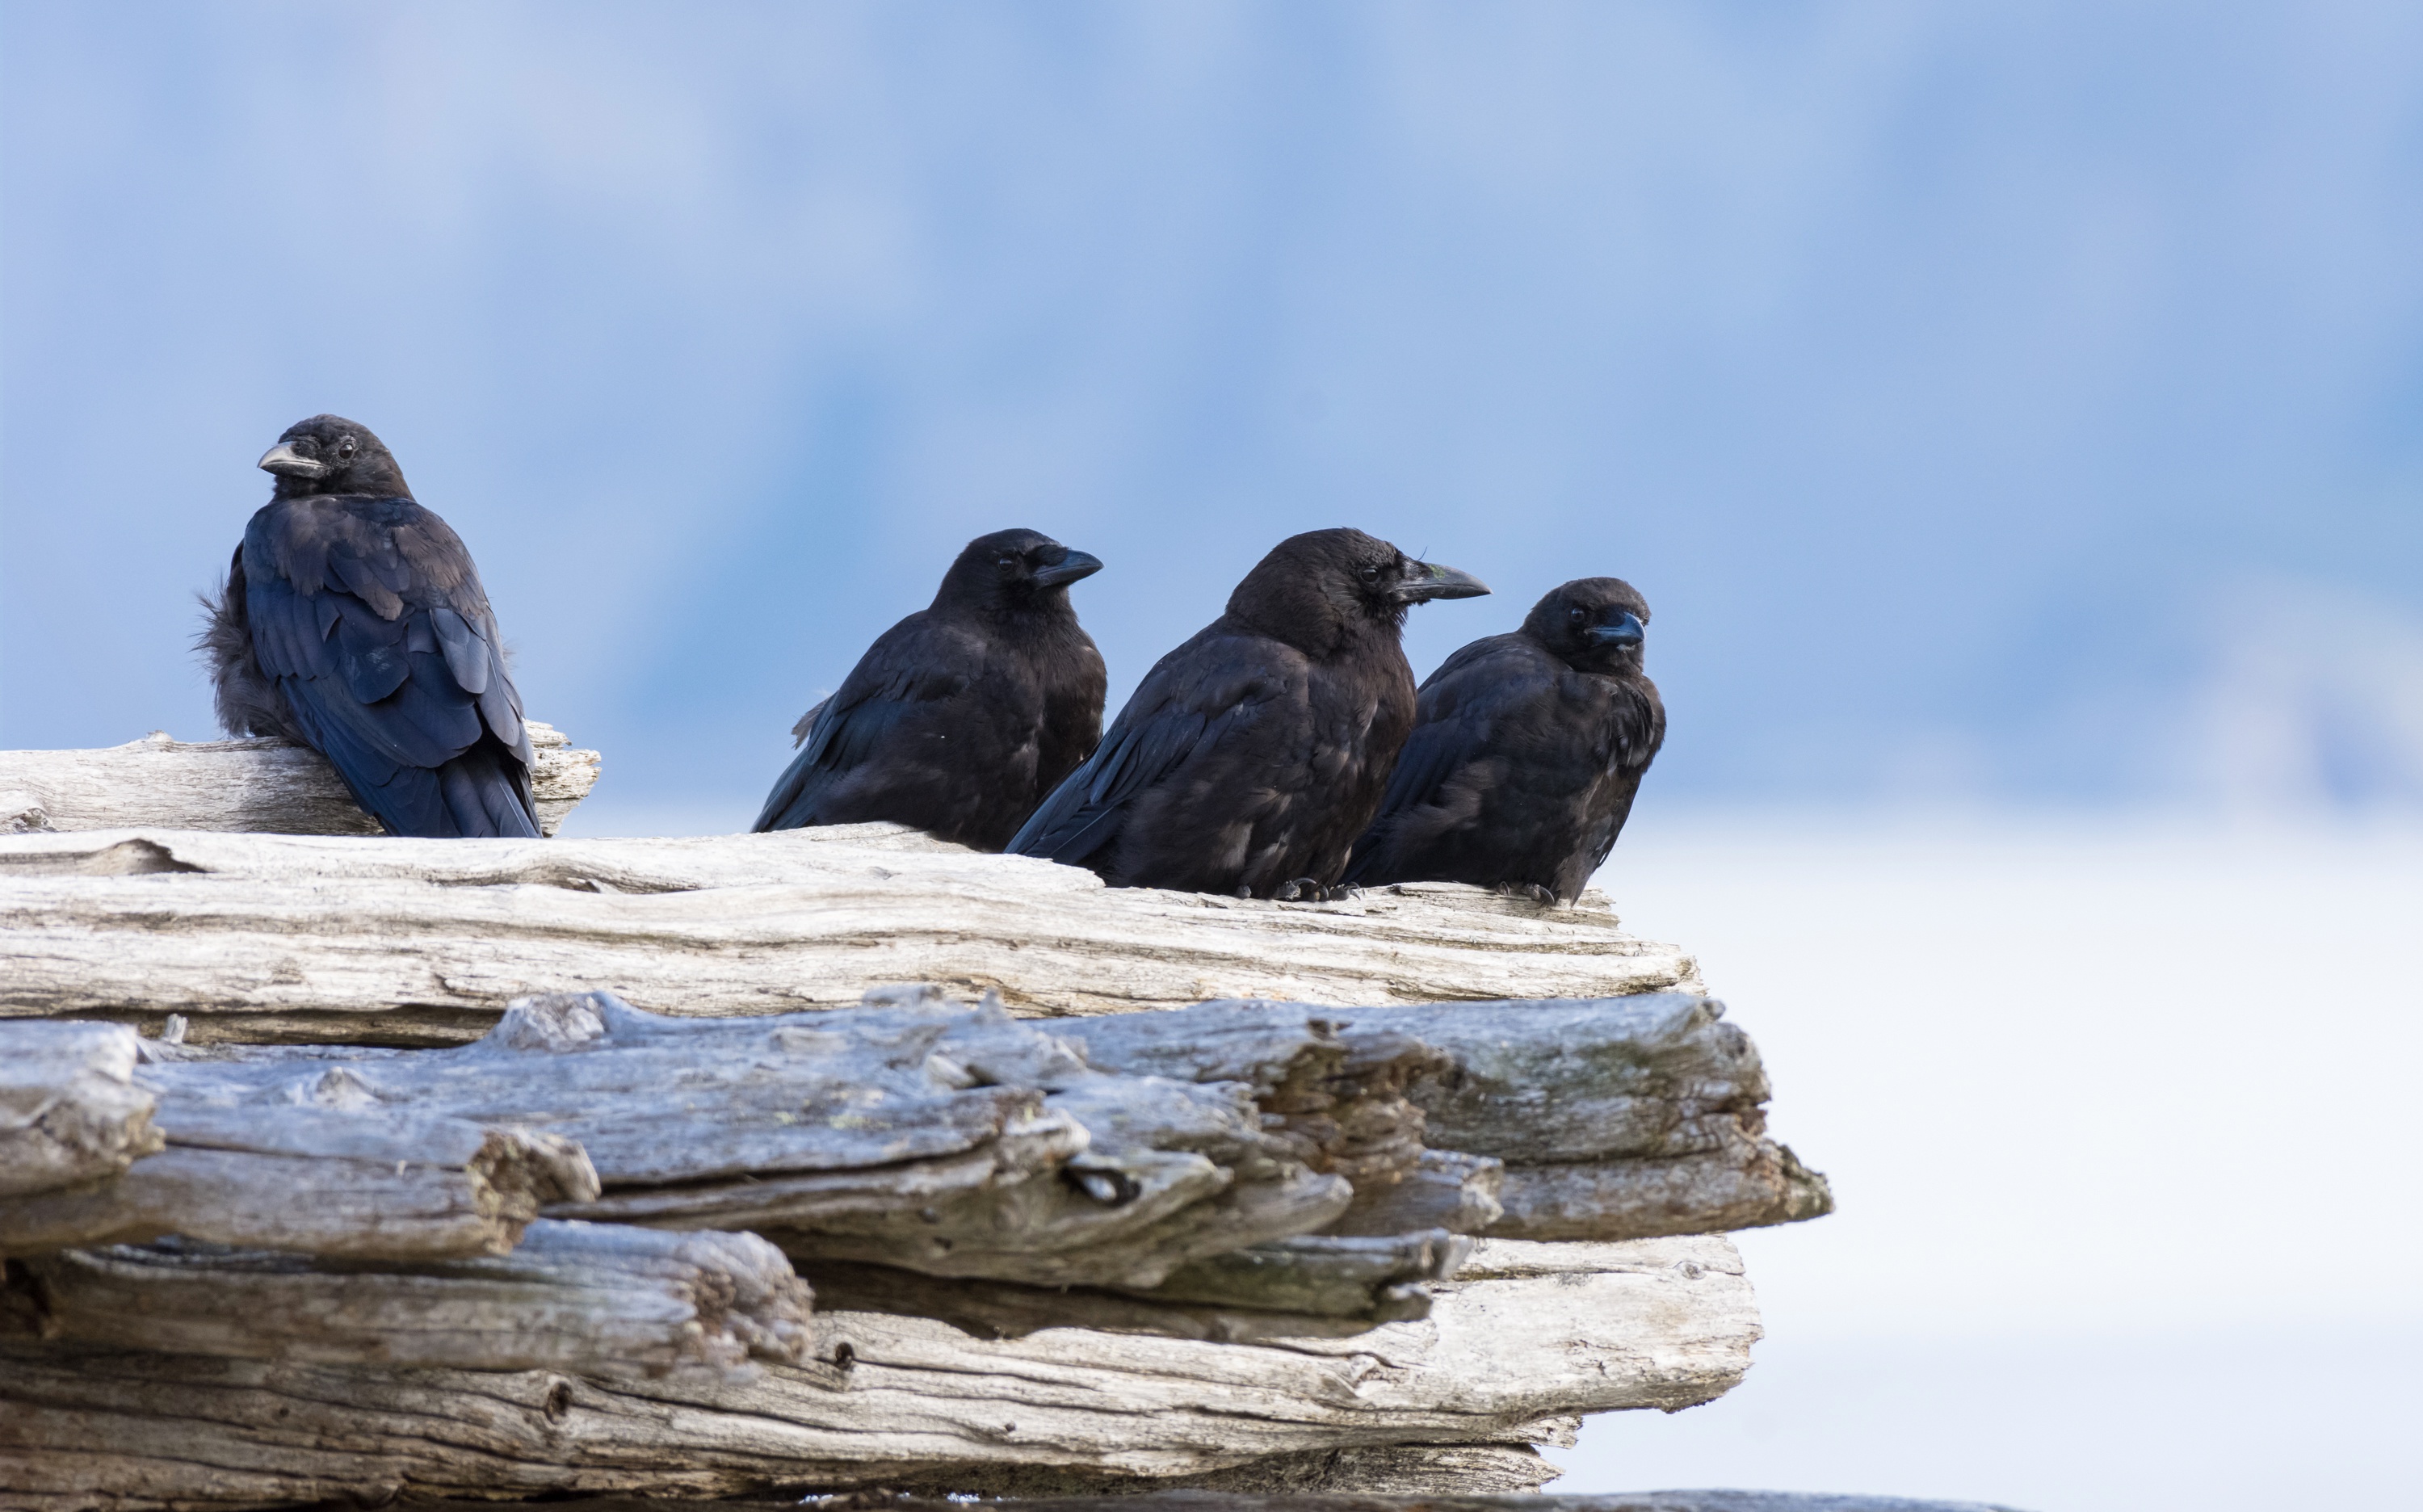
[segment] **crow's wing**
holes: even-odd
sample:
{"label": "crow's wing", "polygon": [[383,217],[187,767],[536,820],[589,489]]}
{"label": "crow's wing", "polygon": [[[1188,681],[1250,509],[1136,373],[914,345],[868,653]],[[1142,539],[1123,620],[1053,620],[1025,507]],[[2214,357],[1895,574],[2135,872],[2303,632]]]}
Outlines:
{"label": "crow's wing", "polygon": [[[310,740],[329,759],[367,809],[403,836],[538,835],[527,785],[531,750],[518,695],[506,671],[495,620],[467,551],[444,521],[411,501],[335,497],[277,501],[255,515],[245,539],[245,611],[256,656]],[[467,767],[452,766],[490,737],[499,750]]]}
{"label": "crow's wing", "polygon": [[1302,675],[1279,663],[1275,643],[1228,630],[1217,622],[1155,664],[1089,758],[1069,774],[1027,820],[1006,849],[1011,853],[1040,855],[1067,864],[1082,864],[1117,840],[1133,800],[1235,730],[1249,725]]}
{"label": "crow's wing", "polygon": [[1485,753],[1501,720],[1519,716],[1539,697],[1546,680],[1526,646],[1505,645],[1516,636],[1490,637],[1461,648],[1423,683],[1417,697],[1417,722],[1401,753],[1381,804],[1381,818],[1435,800],[1438,790],[1460,768]]}
{"label": "crow's wing", "polygon": [[847,774],[878,754],[905,722],[967,692],[984,674],[985,647],[981,640],[920,612],[904,619],[877,640],[837,691],[794,727],[801,749],[776,783],[752,828],[757,832],[794,828],[816,822],[819,800]]}
{"label": "crow's wing", "polygon": [[1474,762],[1504,752],[1506,732],[1538,713],[1540,697],[1555,682],[1543,653],[1516,634],[1481,639],[1460,649],[1422,684],[1417,696],[1417,722],[1400,754],[1373,821],[1355,844],[1342,881],[1354,886],[1392,879],[1402,868],[1408,824],[1437,825],[1445,817],[1435,813],[1417,820],[1416,811],[1442,804],[1448,784]]}

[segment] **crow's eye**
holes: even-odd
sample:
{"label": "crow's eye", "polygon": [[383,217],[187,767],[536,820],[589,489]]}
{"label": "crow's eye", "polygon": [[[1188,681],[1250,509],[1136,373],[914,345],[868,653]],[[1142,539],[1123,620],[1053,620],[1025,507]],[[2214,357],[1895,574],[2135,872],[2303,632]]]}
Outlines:
{"label": "crow's eye", "polygon": [[1584,623],[1588,617],[1587,612],[1583,608],[1574,607],[1569,610],[1569,619],[1576,624]]}
{"label": "crow's eye", "polygon": [[1367,583],[1375,583],[1379,581],[1381,574],[1381,568],[1376,565],[1366,565],[1360,571],[1360,579]]}
{"label": "crow's eye", "polygon": [[356,440],[349,435],[341,438],[337,449],[337,454],[340,460],[350,459],[356,453]]}
{"label": "crow's eye", "polygon": [[1020,564],[1020,560],[1016,555],[1004,553],[997,558],[997,566],[1004,571],[1010,571],[1016,569]]}

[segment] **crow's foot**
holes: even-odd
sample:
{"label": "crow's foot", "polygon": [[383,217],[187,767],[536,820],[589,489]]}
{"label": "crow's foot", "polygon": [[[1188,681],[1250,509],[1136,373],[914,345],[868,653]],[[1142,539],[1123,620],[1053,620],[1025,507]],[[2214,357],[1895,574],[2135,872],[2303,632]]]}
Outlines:
{"label": "crow's foot", "polygon": [[1349,891],[1343,887],[1331,888],[1309,877],[1303,877],[1281,883],[1273,894],[1275,900],[1320,902],[1346,897]]}

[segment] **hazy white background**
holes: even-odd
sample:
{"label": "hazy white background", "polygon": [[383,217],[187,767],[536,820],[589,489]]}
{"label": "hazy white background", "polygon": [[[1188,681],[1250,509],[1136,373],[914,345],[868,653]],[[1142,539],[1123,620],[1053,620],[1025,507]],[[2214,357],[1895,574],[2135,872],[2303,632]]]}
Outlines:
{"label": "hazy white background", "polygon": [[592,833],[737,827],[787,757],[787,726],[980,531],[1030,523],[1107,560],[1077,599],[1111,662],[1115,701],[1279,535],[1354,522],[1489,579],[1498,597],[1418,613],[1407,644],[1419,671],[1569,576],[1615,571],[1642,587],[1674,731],[1606,883],[1637,929],[1690,945],[1777,1073],[1776,1127],[1837,1183],[1839,1216],[1744,1239],[1770,1325],[1749,1384],[1705,1409],[1593,1424],[1566,1487],[1734,1484],[1969,1496],[2035,1508],[2245,1508],[2407,1499],[2422,1316],[2411,1147],[2423,825],[2423,9],[2384,0],[2289,3],[1322,3],[413,4],[0,3],[0,743],[73,746],[209,730],[191,611],[267,489],[250,463],[291,421],[325,408],[370,422],[478,553],[533,712],[606,752],[606,780],[575,822]]}
{"label": "hazy white background", "polygon": [[2415,1075],[2423,1038],[2423,829],[2237,826],[1974,816],[1848,823],[1769,816],[1641,824],[1600,876],[1637,931],[1691,944],[1712,986],[1756,1040],[1779,1088],[1772,1128],[1832,1179],[1841,1211],[1818,1222],[1738,1235],[1768,1329],[1747,1383],[1714,1405],[1673,1416],[1615,1413],[1588,1424],[1562,1488],[1612,1488],[1720,1484],[1968,1498],[2051,1512],[2415,1505],[2415,1425],[2423,1416],[2423,1239],[2414,1144]]}

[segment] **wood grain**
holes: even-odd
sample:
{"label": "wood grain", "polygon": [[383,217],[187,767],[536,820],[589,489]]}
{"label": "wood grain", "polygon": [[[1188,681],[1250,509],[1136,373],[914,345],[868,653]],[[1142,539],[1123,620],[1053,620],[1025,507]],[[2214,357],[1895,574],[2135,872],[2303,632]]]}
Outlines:
{"label": "wood grain", "polygon": [[975,854],[890,825],[688,839],[420,841],[139,830],[0,836],[0,1016],[119,1016],[148,1025],[184,1014],[194,1039],[456,1042],[477,1038],[515,996],[600,987],[653,1011],[697,1015],[764,1013],[847,1005],[881,982],[930,982],[970,996],[992,989],[1015,1013],[1064,1015],[1181,1007],[1215,997],[1252,997],[1343,1006],[1544,995],[1597,997],[1695,985],[1697,969],[1680,950],[1626,936],[1602,900],[1549,909],[1452,884],[1411,884],[1333,904],[1291,904],[1104,886],[1091,873],[1030,858]]}
{"label": "wood grain", "polygon": [[[309,748],[273,738],[182,742],[157,732],[118,747],[81,750],[0,751],[0,834],[103,830],[148,826],[229,832],[325,836],[379,836],[380,824],[359,808],[329,763]],[[554,836],[567,813],[592,790],[601,770],[598,752],[572,748],[567,738],[547,724],[526,720],[533,754],[532,794],[543,835]]]}
{"label": "wood grain", "polygon": [[552,1371],[376,1370],[0,1340],[0,1458],[16,1506],[204,1509],[344,1499],[623,1492],[682,1497],[906,1484],[974,1491],[1038,1473],[1132,1477],[1194,1476],[1283,1455],[1398,1445],[1522,1446],[1569,1434],[1575,1414],[1634,1408],[1678,1409],[1715,1397],[1740,1378],[1758,1330],[1754,1304],[1729,1241],[1700,1236],[1609,1245],[1534,1245],[1483,1240],[1465,1274],[1442,1285],[1431,1316],[1345,1338],[1222,1344],[1065,1328],[987,1341],[931,1318],[818,1311],[808,1361],[737,1382],[693,1375],[609,1380]]}

